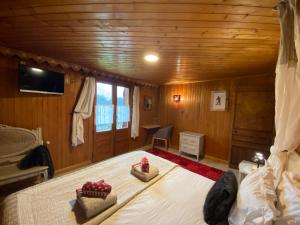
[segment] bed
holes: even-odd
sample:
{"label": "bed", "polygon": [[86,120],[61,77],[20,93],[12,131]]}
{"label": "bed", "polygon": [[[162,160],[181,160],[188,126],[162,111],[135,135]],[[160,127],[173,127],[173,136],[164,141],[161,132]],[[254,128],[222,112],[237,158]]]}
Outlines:
{"label": "bed", "polygon": [[[58,224],[133,224],[175,224],[194,224],[205,224],[202,217],[202,208],[207,192],[215,182],[186,170],[171,162],[143,151],[134,151],[87,167],[72,173],[59,177],[12,194],[5,199],[3,203],[3,213],[2,224],[9,225],[35,225]],[[89,220],[86,220],[79,209],[76,203],[76,198],[75,189],[81,186],[86,180],[95,180],[103,178],[113,186],[113,192],[117,194],[118,198],[117,204]],[[149,161],[160,169],[160,175],[149,182],[145,183],[138,180],[130,174],[130,169],[132,164],[140,160],[144,156],[148,157]]]}
{"label": "bed", "polygon": [[198,175],[180,167],[176,167],[162,179],[161,179],[138,195],[124,207],[119,210],[109,218],[103,222],[103,225],[109,225],[113,224],[117,225],[124,224],[153,225],[153,224],[160,225],[202,225],[206,224],[203,219],[203,214],[202,209],[207,194],[214,182],[207,178]]}

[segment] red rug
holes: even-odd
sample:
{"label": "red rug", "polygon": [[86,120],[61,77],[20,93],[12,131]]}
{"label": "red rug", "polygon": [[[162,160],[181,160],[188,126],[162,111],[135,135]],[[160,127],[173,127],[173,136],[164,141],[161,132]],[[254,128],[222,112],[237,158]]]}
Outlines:
{"label": "red rug", "polygon": [[207,166],[202,164],[185,158],[168,152],[154,148],[149,150],[148,151],[148,152],[160,157],[166,159],[175,163],[186,169],[215,181],[217,181],[224,173],[224,171]]}

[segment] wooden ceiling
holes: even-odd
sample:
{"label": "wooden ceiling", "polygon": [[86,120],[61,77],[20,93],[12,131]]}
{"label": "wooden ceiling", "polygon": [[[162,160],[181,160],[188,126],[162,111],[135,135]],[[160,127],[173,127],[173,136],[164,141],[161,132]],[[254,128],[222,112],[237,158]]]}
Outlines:
{"label": "wooden ceiling", "polygon": [[[276,4],[277,0],[42,0],[0,0],[0,43],[6,46],[39,54],[97,69],[161,84],[166,83],[200,81],[273,72],[276,63],[280,33],[278,15],[272,9]],[[150,64],[143,61],[143,55],[148,52],[157,52],[161,58],[158,63]]]}

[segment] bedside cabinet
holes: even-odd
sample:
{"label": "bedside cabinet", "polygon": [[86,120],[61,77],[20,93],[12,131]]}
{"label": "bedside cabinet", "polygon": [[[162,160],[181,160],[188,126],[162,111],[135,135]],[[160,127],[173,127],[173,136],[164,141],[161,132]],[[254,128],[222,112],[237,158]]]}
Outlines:
{"label": "bedside cabinet", "polygon": [[204,157],[204,150],[203,152],[204,144],[204,135],[199,133],[193,132],[180,132],[179,151],[180,153],[184,152],[189,154],[194,155],[197,157],[197,160]]}

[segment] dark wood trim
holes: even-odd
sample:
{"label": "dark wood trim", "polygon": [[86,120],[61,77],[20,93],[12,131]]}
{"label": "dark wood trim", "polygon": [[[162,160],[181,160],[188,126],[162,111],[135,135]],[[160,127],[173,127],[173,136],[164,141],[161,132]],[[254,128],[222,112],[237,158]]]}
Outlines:
{"label": "dark wood trim", "polygon": [[39,65],[47,64],[54,68],[56,67],[60,67],[64,69],[65,70],[71,70],[74,72],[78,72],[84,75],[98,77],[105,79],[112,80],[120,82],[126,82],[130,83],[156,87],[157,85],[126,77],[125,76],[107,72],[103,71],[100,71],[86,67],[76,64],[66,62],[61,60],[57,60],[50,57],[38,55],[36,54],[9,48],[2,46],[0,46],[0,54],[7,56],[16,56],[22,60],[27,61],[32,61]]}

